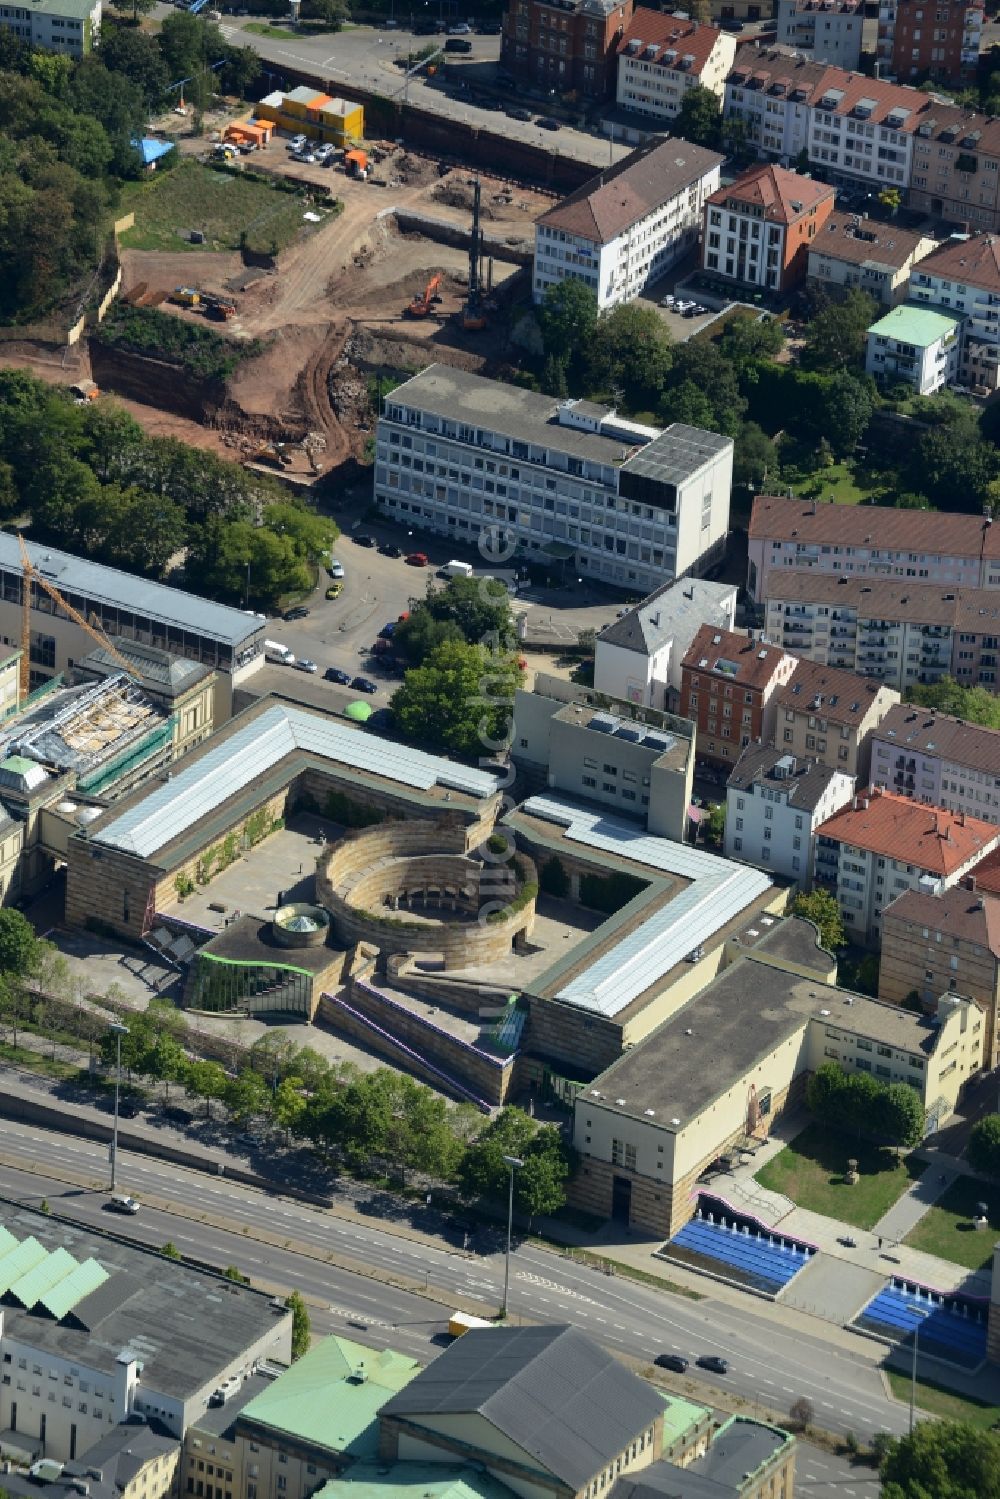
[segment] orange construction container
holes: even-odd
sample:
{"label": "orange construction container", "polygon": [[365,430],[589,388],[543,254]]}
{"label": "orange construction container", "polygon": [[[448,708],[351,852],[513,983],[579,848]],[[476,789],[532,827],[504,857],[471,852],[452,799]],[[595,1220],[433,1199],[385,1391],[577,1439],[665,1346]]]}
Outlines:
{"label": "orange construction container", "polygon": [[368,155],[361,149],[352,149],[345,152],[344,159],[345,170],[349,176],[359,176],[368,168]]}

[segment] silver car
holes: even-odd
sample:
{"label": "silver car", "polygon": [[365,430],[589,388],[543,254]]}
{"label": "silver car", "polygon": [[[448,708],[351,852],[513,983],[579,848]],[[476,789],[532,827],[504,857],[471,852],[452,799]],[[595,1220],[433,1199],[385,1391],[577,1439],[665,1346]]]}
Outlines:
{"label": "silver car", "polygon": [[298,658],[295,663],[297,669],[310,674],[315,674],[318,669],[315,662],[307,658]]}

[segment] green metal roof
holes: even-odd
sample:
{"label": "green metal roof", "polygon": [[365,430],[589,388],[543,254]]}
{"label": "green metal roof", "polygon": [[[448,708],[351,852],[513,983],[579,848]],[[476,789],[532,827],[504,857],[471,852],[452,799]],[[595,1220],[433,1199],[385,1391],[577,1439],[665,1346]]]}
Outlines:
{"label": "green metal roof", "polygon": [[942,338],[957,331],[959,324],[955,318],[931,309],[904,304],[894,308],[869,328],[868,332],[877,336],[893,338],[923,348],[928,347]]}
{"label": "green metal roof", "polygon": [[8,1287],[7,1294],[15,1298],[27,1309],[32,1308],[45,1293],[72,1274],[78,1267],[78,1263],[62,1246],[50,1252],[30,1270]]}
{"label": "green metal roof", "polygon": [[35,1305],[48,1312],[54,1320],[59,1321],[85,1297],[102,1285],[109,1277],[108,1272],[92,1257],[80,1263],[67,1276],[40,1297]]}
{"label": "green metal roof", "polygon": [[711,1411],[707,1408],[659,1390],[664,1404],[663,1437],[663,1445],[666,1450],[689,1431],[711,1416]]}
{"label": "green metal roof", "polygon": [[305,1441],[318,1447],[359,1458],[376,1458],[378,1445],[378,1411],[420,1372],[422,1366],[413,1359],[390,1349],[380,1351],[333,1335],[320,1342],[242,1409],[241,1419]]}
{"label": "green metal roof", "polygon": [[17,1246],[19,1241],[4,1227],[0,1224],[0,1260]]}
{"label": "green metal roof", "polygon": [[11,1286],[47,1257],[48,1251],[32,1236],[7,1252],[0,1259],[0,1296],[4,1295]]}
{"label": "green metal roof", "polygon": [[348,1477],[328,1481],[318,1492],[314,1499],[515,1499],[508,1487],[485,1471],[468,1466],[405,1461],[388,1466],[363,1463],[351,1466]]}

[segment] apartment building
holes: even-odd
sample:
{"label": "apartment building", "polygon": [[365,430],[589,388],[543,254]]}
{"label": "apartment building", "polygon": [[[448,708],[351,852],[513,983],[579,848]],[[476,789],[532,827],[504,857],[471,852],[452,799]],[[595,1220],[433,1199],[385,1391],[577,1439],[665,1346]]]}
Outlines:
{"label": "apartment building", "polygon": [[866,371],[884,384],[908,383],[919,395],[931,395],[958,380],[961,323],[958,319],[938,311],[906,304],[894,307],[868,329],[866,344]]}
{"label": "apartment building", "polygon": [[790,497],[759,495],[754,500],[748,536],[748,590],[758,604],[771,594],[774,572],[785,569],[808,569],[818,573],[874,576],[884,580],[900,579],[953,585],[971,589],[1000,587],[1000,529],[987,517],[935,512],[919,512],[879,506],[850,507]]}
{"label": "apartment building", "polygon": [[782,649],[736,632],[717,631],[707,624],[698,631],[681,664],[681,716],[692,720],[697,726],[697,752],[700,759],[716,765],[734,765],[744,748],[753,741],[769,742],[773,739],[777,692],[791,678],[797,660]]}
{"label": "apartment building", "polygon": [[775,746],[752,744],[745,747],[726,785],[725,857],[746,862],[806,885],[811,881],[815,829],[853,798],[855,778],[812,759],[801,759]]}
{"label": "apartment building", "polygon": [[595,644],[594,687],[600,694],[660,710],[670,710],[678,704],[681,686],[681,663],[698,630],[707,623],[716,631],[733,631],[738,590],[731,585],[687,577],[658,589],[637,605],[620,616],[597,635]]}
{"label": "apartment building", "polygon": [[505,13],[501,41],[501,64],[519,83],[561,93],[576,92],[588,99],[606,99],[614,96],[616,81],[618,44],[631,19],[635,0],[561,0],[557,5],[548,0],[512,0]]}
{"label": "apartment building", "polygon": [[549,288],[567,279],[581,280],[594,291],[600,311],[636,298],[697,244],[706,200],[719,186],[722,155],[679,139],[664,141],[656,137],[586,184],[543,215],[536,223],[533,297],[540,304]]}
{"label": "apartment building", "polygon": [[376,431],[375,502],[393,519],[471,543],[485,529],[506,557],[522,556],[551,565],[554,573],[603,579],[618,586],[648,592],[679,575],[704,570],[721,554],[728,528],[733,439],[676,423],[663,430],[623,420],[610,408],[583,401],[561,401],[443,365],[431,365],[389,395]]}
{"label": "apartment building", "polygon": [[878,679],[882,684],[901,690],[914,683],[932,684],[948,674],[968,686],[978,682],[992,690],[996,684],[1000,629],[1000,601],[993,590],[943,588],[927,584],[878,583],[876,579],[833,577],[799,570],[773,575],[765,613],[767,637],[816,662],[839,667]]}
{"label": "apartment building", "polygon": [[871,781],[899,794],[1000,825],[1000,732],[910,704],[896,704],[873,732],[871,748]]}
{"label": "apartment building", "polygon": [[927,805],[923,806],[874,786],[817,828],[813,878],[835,894],[850,940],[876,949],[880,946],[882,911],[903,892],[911,889],[931,894],[952,887],[985,856],[1000,846],[1000,829],[988,822]]}
{"label": "apartment building", "polygon": [[900,82],[926,78],[957,87],[973,81],[978,64],[985,10],[984,0],[879,0],[876,52],[880,65]]}
{"label": "apartment building", "polygon": [[914,134],[908,206],[960,225],[969,230],[994,231],[1000,229],[1000,121],[992,117],[941,103],[935,99],[923,110]]}
{"label": "apartment building", "polygon": [[814,759],[867,785],[870,756],[870,736],[900,698],[899,692],[848,670],[800,659],[789,682],[779,691],[776,700],[775,744],[799,759]]}
{"label": "apartment building", "polygon": [[927,1009],[937,996],[945,990],[967,996],[978,1005],[984,1016],[984,1068],[991,1071],[1000,1061],[1000,898],[980,891],[975,873],[938,895],[907,891],[885,909],[882,920],[882,944],[879,971],[879,998],[900,1005],[915,995]]}
{"label": "apartment building", "polygon": [[816,61],[851,71],[857,69],[860,60],[864,9],[863,0],[777,0],[776,14],[778,43],[810,56]]}
{"label": "apartment building", "polygon": [[0,5],[0,29],[11,31],[23,41],[33,46],[79,58],[90,52],[99,39],[102,13],[102,0],[18,0],[17,4]]}
{"label": "apartment building", "polygon": [[962,320],[958,375],[959,382],[981,393],[991,392],[1000,387],[1000,238],[992,234],[980,233],[970,236],[956,236],[928,257],[911,279],[910,298],[916,304],[931,304],[938,310],[947,309]]}
{"label": "apartment building", "polygon": [[717,27],[685,20],[665,12],[637,7],[618,48],[617,104],[652,120],[669,121],[679,113],[686,91],[697,84],[710,90],[723,103],[726,79],[735,59],[737,47],[735,37]]}
{"label": "apartment building", "polygon": [[885,307],[895,306],[907,296],[913,266],[935,249],[935,240],[892,224],[887,224],[854,215],[843,215],[835,210],[809,246],[808,276],[825,288],[863,291]]}
{"label": "apartment building", "polygon": [[731,185],[720,188],[706,200],[702,249],[702,267],[742,285],[783,292],[803,280],[808,268],[809,247],[834,208],[834,188],[772,164],[763,164],[747,171]]}

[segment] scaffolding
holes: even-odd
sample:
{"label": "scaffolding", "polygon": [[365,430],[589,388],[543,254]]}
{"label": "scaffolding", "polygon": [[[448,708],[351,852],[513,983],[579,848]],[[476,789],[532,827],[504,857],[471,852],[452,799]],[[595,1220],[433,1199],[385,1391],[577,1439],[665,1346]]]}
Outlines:
{"label": "scaffolding", "polygon": [[62,769],[75,769],[82,775],[90,775],[110,757],[120,758],[126,750],[151,736],[161,739],[165,728],[164,715],[123,672],[76,692],[71,701],[20,733],[15,728],[11,738],[15,752]]}

